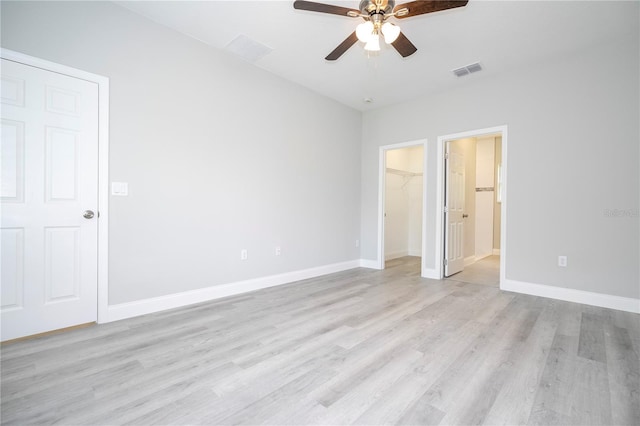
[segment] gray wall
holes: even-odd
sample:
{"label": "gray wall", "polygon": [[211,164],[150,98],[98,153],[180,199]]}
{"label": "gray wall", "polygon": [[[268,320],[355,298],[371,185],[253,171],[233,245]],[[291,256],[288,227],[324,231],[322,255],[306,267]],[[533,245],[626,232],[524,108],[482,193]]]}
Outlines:
{"label": "gray wall", "polygon": [[[427,206],[434,206],[436,136],[504,124],[509,126],[508,154],[507,279],[639,298],[639,125],[639,27],[629,28],[627,40],[615,40],[566,57],[549,57],[547,62],[498,77],[475,74],[461,81],[457,89],[361,114],[113,5],[91,2],[14,4],[2,1],[2,47],[111,77],[111,180],[130,182],[130,197],[111,199],[110,303],[119,303],[357,258],[376,259],[378,146],[428,138]],[[435,210],[427,211],[427,267],[434,267]],[[568,255],[569,268],[557,268],[557,255]],[[250,261],[239,262],[239,249],[248,248]],[[633,213],[615,218],[605,213],[616,209]],[[281,244],[284,255],[274,259],[271,247]],[[629,3],[630,13],[638,14],[638,4]],[[361,253],[353,246],[360,233]],[[387,126],[388,122],[401,122],[403,126]]]}
{"label": "gray wall", "polygon": [[[110,305],[359,258],[354,242],[359,236],[361,114],[199,42],[154,23],[113,4],[92,2],[46,3],[2,1],[2,47],[110,77],[110,181],[129,181],[130,197],[111,197],[110,214]],[[250,259],[241,263],[239,255],[242,248],[248,249]],[[274,246],[282,246],[282,256],[274,257]]]}
{"label": "gray wall", "polygon": [[[362,258],[376,259],[377,174],[379,146],[428,137],[427,206],[434,206],[436,194],[436,144],[437,136],[507,124],[509,133],[507,143],[508,157],[507,195],[508,201],[506,279],[635,298],[640,297],[639,264],[639,135],[639,34],[637,25],[628,31],[628,38],[612,41],[566,57],[551,57],[546,63],[493,78],[477,74],[462,79],[458,89],[436,94],[405,103],[364,113],[362,164]],[[427,213],[427,239],[426,266],[434,269],[436,212],[431,207]],[[608,217],[606,211],[615,209],[629,211],[626,217]],[[557,255],[568,255],[568,268],[557,267]],[[629,3],[630,12],[638,13],[638,5]],[[389,122],[402,122],[403,126],[387,126]]]}

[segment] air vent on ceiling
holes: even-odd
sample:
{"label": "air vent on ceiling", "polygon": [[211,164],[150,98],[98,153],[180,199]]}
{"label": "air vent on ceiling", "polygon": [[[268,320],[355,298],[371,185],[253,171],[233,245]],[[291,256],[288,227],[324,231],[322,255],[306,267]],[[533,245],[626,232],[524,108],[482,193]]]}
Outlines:
{"label": "air vent on ceiling", "polygon": [[469,74],[481,71],[483,69],[480,63],[474,63],[457,69],[455,69],[452,71],[457,77],[461,77]]}
{"label": "air vent on ceiling", "polygon": [[239,35],[226,46],[224,49],[240,57],[249,62],[254,63],[272,51],[272,49],[244,35]]}

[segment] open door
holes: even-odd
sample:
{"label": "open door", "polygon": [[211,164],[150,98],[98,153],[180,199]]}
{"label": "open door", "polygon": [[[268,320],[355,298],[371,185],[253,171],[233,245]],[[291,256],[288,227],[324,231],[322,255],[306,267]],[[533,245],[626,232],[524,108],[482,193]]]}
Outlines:
{"label": "open door", "polygon": [[464,266],[464,253],[463,246],[464,226],[463,217],[465,205],[465,161],[463,152],[461,148],[450,142],[446,142],[445,171],[445,246],[444,276],[448,277],[463,270]]}

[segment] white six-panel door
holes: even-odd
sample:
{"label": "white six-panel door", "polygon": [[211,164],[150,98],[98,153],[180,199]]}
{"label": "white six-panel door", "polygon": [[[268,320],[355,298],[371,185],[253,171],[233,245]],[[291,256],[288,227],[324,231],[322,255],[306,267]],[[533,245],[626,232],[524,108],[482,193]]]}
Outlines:
{"label": "white six-panel door", "polygon": [[446,230],[445,231],[445,258],[444,275],[448,277],[463,270],[464,266],[464,222],[463,217],[465,205],[465,162],[464,155],[461,149],[450,142],[446,142],[446,149],[447,156],[445,162],[446,166],[445,203],[446,208],[445,217]]}
{"label": "white six-panel door", "polygon": [[85,323],[97,321],[97,239],[98,173],[98,85],[94,83],[11,61],[2,59],[1,78],[2,106],[1,180],[0,189],[1,203],[0,220],[1,246],[1,341]]}

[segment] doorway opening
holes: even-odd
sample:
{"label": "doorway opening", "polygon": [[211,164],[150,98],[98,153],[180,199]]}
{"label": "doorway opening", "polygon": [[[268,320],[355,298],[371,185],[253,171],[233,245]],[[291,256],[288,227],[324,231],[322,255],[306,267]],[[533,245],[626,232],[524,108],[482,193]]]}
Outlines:
{"label": "doorway opening", "polygon": [[425,172],[426,140],[385,146],[380,148],[379,225],[378,257],[379,269],[397,267],[416,269],[423,275],[424,232],[425,210]]}
{"label": "doorway opening", "polygon": [[442,160],[439,164],[438,202],[439,210],[437,231],[439,235],[436,263],[440,268],[440,278],[447,278],[452,280],[499,287],[504,280],[504,274],[506,250],[505,244],[506,202],[506,126],[486,129],[440,137],[438,146],[439,156]]}

